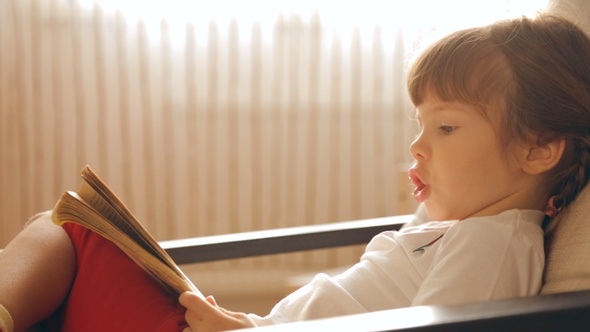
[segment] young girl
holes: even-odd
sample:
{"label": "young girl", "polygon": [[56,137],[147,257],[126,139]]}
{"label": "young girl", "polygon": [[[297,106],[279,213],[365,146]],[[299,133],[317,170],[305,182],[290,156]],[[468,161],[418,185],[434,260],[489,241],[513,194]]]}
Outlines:
{"label": "young girl", "polygon": [[541,285],[544,262],[542,223],[546,214],[548,219],[570,203],[586,183],[590,169],[590,41],[580,30],[566,21],[546,15],[534,19],[522,18],[456,32],[430,46],[417,59],[409,71],[408,88],[421,130],[410,148],[415,162],[408,175],[416,186],[414,197],[423,202],[430,217],[438,221],[378,235],[369,244],[360,262],[341,275],[332,278],[321,275],[277,304],[267,317],[230,312],[216,306],[210,297],[207,302],[190,293],[181,294],[180,301],[187,309],[186,320],[193,331],[224,330],[419,305],[464,303],[537,294]]}
{"label": "young girl", "polygon": [[[464,303],[537,294],[541,284],[544,260],[542,223],[568,205],[585,185],[590,171],[590,57],[590,40],[576,27],[564,20],[548,16],[533,19],[522,18],[457,32],[433,44],[413,63],[408,78],[409,92],[415,105],[420,131],[410,150],[416,162],[408,173],[416,186],[413,196],[426,207],[430,218],[438,221],[407,227],[398,232],[383,232],[370,242],[360,262],[344,273],[333,278],[320,274],[309,284],[285,298],[265,317],[231,312],[217,306],[211,297],[204,301],[192,293],[181,294],[179,301],[187,310],[179,307],[120,251],[106,240],[78,226],[56,227],[45,214],[24,230],[0,255],[0,304],[4,305],[4,328],[13,321],[17,331],[53,313],[62,330],[136,330],[197,331],[220,330],[366,312],[415,305]],[[100,271],[96,266],[108,266]]]}

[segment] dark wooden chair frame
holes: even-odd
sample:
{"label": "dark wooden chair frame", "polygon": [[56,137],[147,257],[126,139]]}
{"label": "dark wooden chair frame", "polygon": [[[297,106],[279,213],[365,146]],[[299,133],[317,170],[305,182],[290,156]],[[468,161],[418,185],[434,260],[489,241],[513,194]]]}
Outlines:
{"label": "dark wooden chair frame", "polygon": [[[590,290],[537,296],[525,298],[449,306],[427,306],[398,309],[312,321],[284,324],[262,329],[272,331],[320,331],[343,330],[366,331],[590,331]],[[386,230],[396,230],[411,219],[411,215],[383,218],[259,231],[167,241],[160,243],[178,264],[196,263],[326,248],[367,243],[374,235]]]}

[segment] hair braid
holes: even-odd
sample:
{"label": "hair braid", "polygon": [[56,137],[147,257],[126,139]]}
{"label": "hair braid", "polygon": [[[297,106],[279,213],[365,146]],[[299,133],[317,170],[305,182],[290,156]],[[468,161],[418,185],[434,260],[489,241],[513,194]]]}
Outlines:
{"label": "hair braid", "polygon": [[577,195],[585,186],[590,176],[590,136],[587,135],[583,137],[578,137],[574,139],[572,148],[573,150],[570,166],[565,168],[558,177],[562,180],[555,186],[553,191],[555,207],[561,210],[571,203]]}

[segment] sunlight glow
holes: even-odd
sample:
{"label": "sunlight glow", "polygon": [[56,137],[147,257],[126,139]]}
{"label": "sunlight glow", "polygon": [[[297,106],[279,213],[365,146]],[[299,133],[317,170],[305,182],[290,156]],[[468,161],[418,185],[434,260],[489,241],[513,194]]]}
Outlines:
{"label": "sunlight glow", "polygon": [[436,0],[389,1],[379,0],[349,1],[304,0],[294,1],[266,0],[232,0],[202,1],[173,0],[159,1],[116,0],[77,0],[83,7],[92,10],[95,5],[100,6],[104,12],[116,11],[124,14],[128,22],[143,22],[147,27],[149,34],[158,34],[165,19],[169,23],[168,28],[174,43],[182,43],[187,23],[194,24],[198,39],[205,40],[210,22],[215,22],[224,34],[233,19],[239,26],[240,41],[247,43],[250,39],[251,28],[255,23],[262,27],[264,41],[272,40],[272,28],[280,18],[288,20],[296,16],[305,22],[310,21],[316,14],[321,20],[322,26],[333,34],[338,35],[346,42],[356,28],[359,32],[362,40],[369,40],[378,25],[385,39],[398,31],[401,26],[405,31],[434,29],[438,32],[443,33],[469,26],[480,25],[499,19],[524,15],[533,16],[537,11],[546,7],[549,0],[448,0],[444,1]]}

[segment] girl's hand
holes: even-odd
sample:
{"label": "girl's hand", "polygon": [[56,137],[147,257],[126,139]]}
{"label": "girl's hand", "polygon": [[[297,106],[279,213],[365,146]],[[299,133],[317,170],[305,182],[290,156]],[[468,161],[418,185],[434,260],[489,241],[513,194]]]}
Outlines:
{"label": "girl's hand", "polygon": [[190,292],[185,292],[179,296],[179,303],[186,308],[185,318],[189,326],[183,332],[193,332],[222,331],[252,327],[256,326],[252,321],[245,313],[232,312],[218,306],[212,296],[203,299],[194,293]]}

